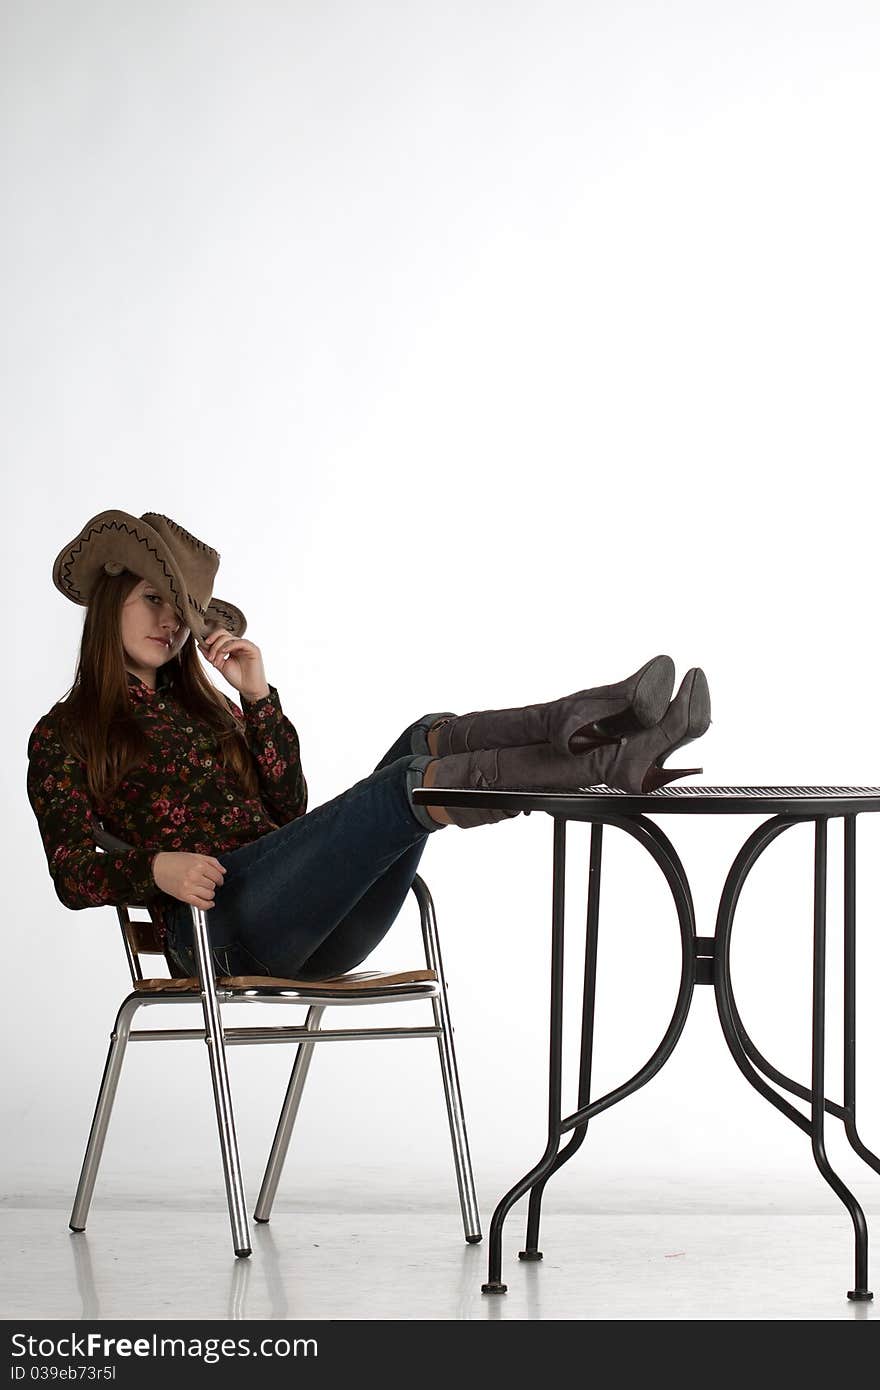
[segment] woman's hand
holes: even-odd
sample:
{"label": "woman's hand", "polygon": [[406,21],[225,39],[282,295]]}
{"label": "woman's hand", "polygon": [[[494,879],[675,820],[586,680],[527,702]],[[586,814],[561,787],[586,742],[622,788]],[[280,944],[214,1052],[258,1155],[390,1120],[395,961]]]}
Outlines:
{"label": "woman's hand", "polygon": [[214,906],[215,886],[222,886],[226,869],[216,858],[193,853],[168,851],[157,853],[152,862],[152,870],[154,881],[161,890],[183,902],[207,910]]}
{"label": "woman's hand", "polygon": [[235,636],[225,629],[217,628],[198,644],[199,649],[210,663],[221,672],[234,689],[246,699],[252,702],[263,697],[269,693],[261,652],[253,642]]}

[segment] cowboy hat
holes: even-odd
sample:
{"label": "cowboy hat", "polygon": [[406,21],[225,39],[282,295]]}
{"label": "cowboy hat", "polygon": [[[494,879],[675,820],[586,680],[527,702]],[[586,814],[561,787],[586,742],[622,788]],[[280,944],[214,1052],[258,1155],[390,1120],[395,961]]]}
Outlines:
{"label": "cowboy hat", "polygon": [[117,510],[107,510],[90,519],[75,539],[63,547],[53,565],[53,582],[60,592],[77,604],[88,606],[96,579],[102,570],[114,576],[127,570],[151,582],[172,605],[181,621],[202,641],[218,626],[242,637],[247,626],[244,614],[234,605],[213,596],[213,584],[221,555],[164,515],[148,512],[139,517]]}

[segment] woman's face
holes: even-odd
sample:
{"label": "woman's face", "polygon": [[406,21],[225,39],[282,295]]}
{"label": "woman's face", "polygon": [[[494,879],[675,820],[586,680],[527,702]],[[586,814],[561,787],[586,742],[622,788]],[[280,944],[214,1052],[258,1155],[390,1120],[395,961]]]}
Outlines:
{"label": "woman's face", "polygon": [[155,672],[177,654],[185,643],[190,631],[181,621],[172,606],[162,598],[153,584],[146,580],[139,580],[122,606],[121,621],[121,635],[128,669],[155,688]]}

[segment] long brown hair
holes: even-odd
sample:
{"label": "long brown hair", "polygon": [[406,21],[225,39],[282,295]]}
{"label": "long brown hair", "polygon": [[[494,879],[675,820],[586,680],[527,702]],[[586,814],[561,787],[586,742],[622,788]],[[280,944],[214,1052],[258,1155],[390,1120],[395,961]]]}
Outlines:
{"label": "long brown hair", "polygon": [[[124,569],[117,577],[101,573],[95,584],[86,613],[73,685],[59,706],[60,737],[68,753],[84,763],[90,793],[98,804],[111,797],[128,772],[144,760],[150,748],[146,734],[132,713],[121,628],[121,609],[140,577]],[[222,695],[208,679],[199,660],[196,644],[191,635],[168,664],[175,673],[175,693],[188,712],[208,723],[217,732],[220,756],[227,773],[237,778],[248,797],[258,796],[259,784],[253,758],[241,728],[241,722]]]}

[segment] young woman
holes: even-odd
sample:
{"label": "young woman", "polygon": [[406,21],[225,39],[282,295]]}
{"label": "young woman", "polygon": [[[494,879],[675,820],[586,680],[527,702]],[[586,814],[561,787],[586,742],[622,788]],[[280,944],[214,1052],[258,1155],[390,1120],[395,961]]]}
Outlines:
{"label": "young woman", "polygon": [[[448,712],[427,714],[403,730],[371,775],[309,813],[297,734],[266,676],[261,649],[245,637],[246,621],[240,609],[212,595],[220,555],[163,514],[131,515],[114,509],[94,516],[55,560],[52,580],[67,598],[87,608],[73,687],[34,727],[29,742],[28,790],[58,897],[69,909],[145,902],[158,925],[172,969],[180,975],[195,975],[190,907],[206,909],[217,972],[317,980],[356,968],[387,933],[410,890],[428,835],[448,824],[469,828],[510,818],[515,811],[424,807],[411,800],[416,786],[573,791],[602,783],[635,794],[702,769],[663,770],[668,753],[705,733],[710,723],[709,691],[703,671],[692,667],[670,704],[675,671],[670,657],[656,656],[626,680],[539,705],[458,716]],[[110,854],[96,849],[94,818],[133,848]],[[239,694],[240,707],[214,687],[198,654]]]}

